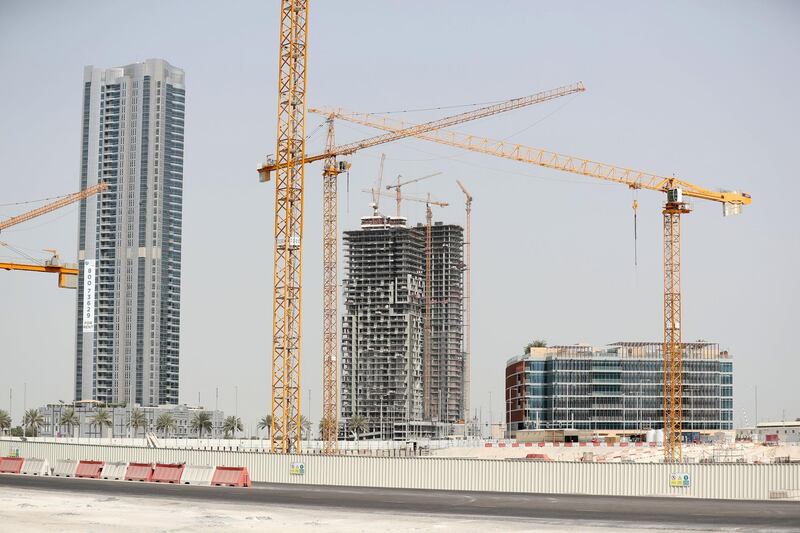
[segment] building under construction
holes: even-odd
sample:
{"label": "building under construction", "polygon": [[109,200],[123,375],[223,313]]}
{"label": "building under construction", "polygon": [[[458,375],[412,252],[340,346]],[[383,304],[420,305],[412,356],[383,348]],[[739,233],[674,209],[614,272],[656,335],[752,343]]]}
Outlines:
{"label": "building under construction", "polygon": [[341,414],[346,426],[353,416],[360,415],[368,420],[369,430],[366,436],[389,439],[444,435],[452,433],[452,424],[463,420],[463,282],[463,230],[460,226],[437,223],[432,226],[430,313],[431,320],[429,382],[430,394],[429,405],[425,405],[424,383],[425,335],[426,226],[406,227],[406,218],[377,215],[362,218],[361,229],[344,232],[343,244],[345,261],[343,288],[345,310],[342,321]]}

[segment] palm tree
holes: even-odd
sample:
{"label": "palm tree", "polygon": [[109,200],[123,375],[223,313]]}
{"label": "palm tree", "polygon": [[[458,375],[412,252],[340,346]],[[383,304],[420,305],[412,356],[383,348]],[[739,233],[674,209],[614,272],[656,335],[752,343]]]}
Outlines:
{"label": "palm tree", "polygon": [[171,413],[163,413],[158,416],[156,423],[156,431],[162,431],[162,436],[166,437],[170,431],[175,431],[177,428],[177,422],[174,417]]}
{"label": "palm tree", "polygon": [[225,420],[223,425],[223,429],[226,439],[230,435],[235,437],[236,431],[244,431],[243,424],[240,418],[236,416],[228,416]]}
{"label": "palm tree", "polygon": [[69,436],[71,437],[75,435],[73,429],[75,426],[79,426],[80,422],[79,417],[72,407],[67,407],[62,413],[59,421],[60,425],[65,426],[69,429]]}
{"label": "palm tree", "polygon": [[272,422],[273,418],[271,414],[268,414],[261,418],[258,424],[258,429],[266,429],[267,433],[267,438],[271,438],[271,432]]}
{"label": "palm tree", "polygon": [[319,421],[319,426],[320,438],[323,440],[327,440],[329,432],[334,440],[338,439],[338,432],[332,420],[329,420],[328,417],[324,417]]}
{"label": "palm tree", "polygon": [[42,414],[36,409],[30,409],[25,412],[23,419],[23,425],[31,432],[34,437],[38,435],[38,430],[45,424],[45,420]]}
{"label": "palm tree", "polygon": [[211,417],[209,413],[204,411],[202,411],[195,414],[192,419],[190,426],[192,431],[198,432],[198,438],[202,438],[203,431],[205,430],[210,432],[212,430],[213,426]]}
{"label": "palm tree", "polygon": [[8,431],[11,427],[12,421],[11,417],[8,412],[4,410],[0,410],[0,433]]}
{"label": "palm tree", "polygon": [[360,434],[365,432],[369,430],[369,425],[367,420],[364,416],[356,415],[351,417],[349,421],[349,428],[350,432],[354,435],[356,442]]}
{"label": "palm tree", "polygon": [[130,413],[128,426],[134,430],[134,437],[136,436],[140,427],[147,429],[147,419],[145,414],[139,409],[133,409]]}
{"label": "palm tree", "polygon": [[311,421],[307,419],[304,415],[300,415],[300,421],[301,433],[305,433],[306,440],[310,440],[310,434],[312,425]]}
{"label": "palm tree", "polygon": [[100,429],[101,436],[102,438],[102,430],[103,426],[112,428],[112,438],[113,436],[113,421],[111,416],[109,412],[105,409],[101,408],[96,412],[91,421],[91,424]]}

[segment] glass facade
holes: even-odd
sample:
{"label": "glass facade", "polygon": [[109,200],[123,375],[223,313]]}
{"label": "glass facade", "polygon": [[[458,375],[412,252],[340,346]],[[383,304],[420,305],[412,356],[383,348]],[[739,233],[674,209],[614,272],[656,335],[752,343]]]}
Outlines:
{"label": "glass facade", "polygon": [[[558,346],[547,348],[533,348],[530,354],[509,360],[506,370],[506,421],[509,432],[526,429],[562,429],[634,431],[663,428],[663,344],[657,343],[619,342],[598,350],[588,346]],[[716,343],[684,343],[683,404],[684,431],[724,430],[733,428],[733,363],[728,353],[720,350]]]}

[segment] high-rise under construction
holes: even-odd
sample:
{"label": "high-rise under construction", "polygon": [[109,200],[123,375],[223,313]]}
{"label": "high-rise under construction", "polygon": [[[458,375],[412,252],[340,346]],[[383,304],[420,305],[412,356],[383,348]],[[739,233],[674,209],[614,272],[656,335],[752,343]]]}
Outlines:
{"label": "high-rise under construction", "polygon": [[[405,218],[376,215],[362,218],[361,229],[344,232],[345,273],[343,287],[345,309],[342,324],[341,412],[346,428],[350,418],[358,415],[367,418],[370,435],[377,438],[402,439],[417,435],[440,435],[449,433],[451,425],[464,419],[463,300],[463,230],[460,226],[437,223],[431,227],[430,302],[430,330],[429,354],[425,353],[425,312],[426,226],[407,227]],[[429,405],[425,407],[424,382],[424,357],[430,357],[429,386],[430,390]]]}

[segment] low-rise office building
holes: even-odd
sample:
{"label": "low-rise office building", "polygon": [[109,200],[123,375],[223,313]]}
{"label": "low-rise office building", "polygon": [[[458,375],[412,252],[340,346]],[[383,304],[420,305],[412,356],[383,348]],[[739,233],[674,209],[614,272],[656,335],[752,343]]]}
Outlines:
{"label": "low-rise office building", "polygon": [[[224,421],[224,412],[194,406],[178,405],[151,407],[106,406],[98,401],[77,401],[73,404],[60,403],[38,408],[44,419],[44,424],[38,431],[38,436],[53,437],[129,437],[144,436],[146,432],[153,432],[159,436],[171,438],[198,438],[198,432],[192,430],[192,421],[197,413],[207,412],[211,420],[211,431],[204,430],[202,437],[207,438],[222,438],[224,434],[222,429]],[[166,413],[170,414],[174,422],[174,428],[166,430],[157,430],[158,417]],[[135,429],[130,426],[131,414],[137,408],[144,416],[146,421],[144,426]],[[111,422],[109,426],[95,423],[95,417],[100,410],[105,410]],[[70,424],[64,414],[71,409],[75,414],[75,423]]]}
{"label": "low-rise office building", "polygon": [[[509,437],[521,430],[562,429],[634,433],[663,428],[663,344],[654,342],[617,342],[601,348],[584,345],[573,345],[530,348],[527,354],[509,359],[506,366],[506,419]],[[699,341],[683,344],[683,427],[685,432],[710,432],[733,429],[733,363],[729,353],[720,349],[718,344]]]}

